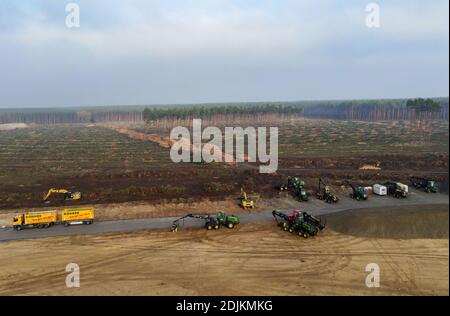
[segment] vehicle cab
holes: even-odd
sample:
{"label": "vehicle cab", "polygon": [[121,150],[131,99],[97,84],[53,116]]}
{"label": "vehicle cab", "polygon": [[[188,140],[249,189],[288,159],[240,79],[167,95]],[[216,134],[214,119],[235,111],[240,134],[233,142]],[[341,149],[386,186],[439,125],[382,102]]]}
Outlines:
{"label": "vehicle cab", "polygon": [[12,224],[14,229],[19,229],[23,226],[25,221],[24,216],[24,214],[19,215],[15,216],[13,218]]}

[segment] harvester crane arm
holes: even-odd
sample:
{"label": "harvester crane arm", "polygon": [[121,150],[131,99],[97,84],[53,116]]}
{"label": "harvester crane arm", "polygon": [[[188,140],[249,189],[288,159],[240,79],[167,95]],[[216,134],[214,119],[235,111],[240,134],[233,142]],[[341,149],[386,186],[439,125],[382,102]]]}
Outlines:
{"label": "harvester crane arm", "polygon": [[211,215],[207,214],[188,214],[173,221],[172,226],[172,231],[177,231],[180,226],[181,226],[180,223],[182,220],[184,225],[184,219],[190,218],[199,219],[207,221],[211,219],[212,218]]}
{"label": "harvester crane arm", "polygon": [[350,182],[351,181],[346,180],[342,183],[345,185],[347,185],[351,187],[354,193],[356,190],[355,186]]}
{"label": "harvester crane arm", "polygon": [[273,216],[277,222],[278,223],[282,222],[280,221],[282,220],[289,221],[289,216],[279,211],[275,210],[273,210],[272,213]]}

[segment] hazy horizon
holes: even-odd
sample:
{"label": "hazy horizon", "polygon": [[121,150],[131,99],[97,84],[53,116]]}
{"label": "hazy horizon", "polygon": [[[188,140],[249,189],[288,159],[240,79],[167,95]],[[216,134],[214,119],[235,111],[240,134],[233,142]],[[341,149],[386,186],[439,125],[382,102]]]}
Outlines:
{"label": "hazy horizon", "polygon": [[0,108],[33,108],[178,105],[214,103],[285,102],[377,99],[399,99],[421,97],[444,98],[449,95],[449,2],[445,0],[426,1],[414,0],[375,1],[380,7],[380,28],[368,28],[366,6],[370,1],[354,0],[342,2],[319,0],[294,1],[290,0],[234,0],[145,1],[141,0],[73,1],[80,7],[80,28],[67,28],[65,2],[38,0],[5,0],[0,3]]}

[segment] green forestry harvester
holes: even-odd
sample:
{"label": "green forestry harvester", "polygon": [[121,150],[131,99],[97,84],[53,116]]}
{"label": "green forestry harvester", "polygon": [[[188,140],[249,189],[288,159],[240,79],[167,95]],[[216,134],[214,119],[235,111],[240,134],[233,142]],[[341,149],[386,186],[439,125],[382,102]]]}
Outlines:
{"label": "green forestry harvester", "polygon": [[280,186],[280,191],[289,191],[298,199],[305,202],[309,200],[309,198],[305,189],[305,182],[296,177],[288,177],[287,184],[284,184]]}
{"label": "green forestry harvester", "polygon": [[231,229],[240,223],[239,217],[234,215],[226,215],[226,212],[220,211],[216,216],[207,214],[189,214],[178,219],[174,221],[171,228],[172,232],[177,232],[179,228],[183,226],[186,219],[190,218],[199,219],[204,221],[204,226],[207,230],[218,229],[223,226],[225,226]]}
{"label": "green forestry harvester", "polygon": [[338,198],[336,195],[332,194],[330,189],[329,187],[322,178],[319,178],[318,191],[317,189],[316,195],[318,199],[323,200],[328,203],[336,203],[338,202]]}
{"label": "green forestry harvester", "polygon": [[285,231],[292,233],[295,233],[302,237],[307,238],[310,236],[316,236],[319,232],[325,228],[325,224],[322,220],[322,218],[317,218],[303,211],[298,210],[294,210],[291,215],[285,214],[277,210],[273,210],[272,214],[276,221],[279,227],[280,227]]}
{"label": "green forestry harvester", "polygon": [[364,188],[360,186],[356,186],[351,183],[351,182],[347,180],[342,183],[346,186],[350,186],[352,190],[352,192],[350,195],[351,198],[356,200],[358,201],[363,200],[367,200],[368,198],[368,194]]}
{"label": "green forestry harvester", "polygon": [[413,177],[409,178],[412,184],[415,188],[423,190],[428,193],[436,193],[438,192],[438,188],[434,180],[423,178],[413,176]]}

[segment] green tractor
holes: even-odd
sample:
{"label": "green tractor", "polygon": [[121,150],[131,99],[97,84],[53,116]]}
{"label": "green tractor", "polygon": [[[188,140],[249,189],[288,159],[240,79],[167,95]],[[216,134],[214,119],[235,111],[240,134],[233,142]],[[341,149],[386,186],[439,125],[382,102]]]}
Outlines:
{"label": "green tractor", "polygon": [[414,177],[414,176],[410,178],[410,180],[413,186],[418,189],[422,189],[424,191],[428,193],[436,193],[438,192],[438,188],[434,180],[417,177]]}
{"label": "green tractor", "polygon": [[280,191],[291,191],[296,198],[301,201],[305,202],[309,200],[309,198],[305,189],[305,182],[296,177],[288,177],[287,184],[284,184],[280,186]]}
{"label": "green tractor", "polygon": [[282,190],[280,191],[285,191],[293,189],[299,189],[304,187],[305,186],[305,182],[296,177],[288,177],[287,184],[282,185],[280,189]]}
{"label": "green tractor", "polygon": [[295,194],[298,200],[305,202],[309,201],[309,196],[307,194],[306,190],[304,188],[300,188],[295,191]]}
{"label": "green tractor", "polygon": [[226,227],[231,229],[235,227],[236,225],[240,223],[240,220],[238,216],[234,215],[226,215],[226,213],[222,211],[220,211],[217,215],[216,219],[220,226],[226,226]]}
{"label": "green tractor", "polygon": [[189,214],[175,220],[172,224],[172,229],[171,227],[172,232],[177,232],[180,227],[184,226],[185,220],[189,218],[199,219],[204,221],[204,227],[208,230],[218,229],[222,226],[224,226],[231,229],[241,222],[240,221],[239,217],[234,215],[226,215],[226,212],[221,211],[215,216],[207,214]]}
{"label": "green tractor", "polygon": [[352,188],[352,192],[350,195],[351,198],[356,200],[358,201],[363,200],[367,200],[368,198],[368,194],[364,188],[360,186],[354,186],[351,182],[347,181],[344,181],[344,185],[350,186]]}

